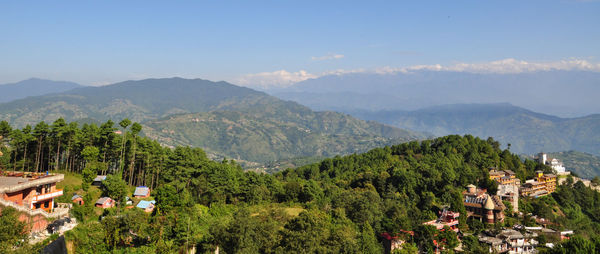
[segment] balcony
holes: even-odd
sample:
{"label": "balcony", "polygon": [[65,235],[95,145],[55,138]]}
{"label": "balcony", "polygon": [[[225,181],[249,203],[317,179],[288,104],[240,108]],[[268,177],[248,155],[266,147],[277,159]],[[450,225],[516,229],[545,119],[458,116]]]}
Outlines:
{"label": "balcony", "polygon": [[63,190],[56,190],[56,191],[40,195],[37,195],[33,197],[32,201],[35,202],[39,202],[39,201],[53,198],[64,195],[63,194]]}

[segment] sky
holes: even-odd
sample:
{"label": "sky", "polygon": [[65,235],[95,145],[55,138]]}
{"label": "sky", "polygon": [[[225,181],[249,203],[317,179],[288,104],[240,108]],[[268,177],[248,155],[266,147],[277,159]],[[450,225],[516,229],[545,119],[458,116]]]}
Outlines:
{"label": "sky", "polygon": [[505,69],[535,66],[600,71],[600,1],[553,0],[451,1],[278,1],[0,1],[0,83],[14,82],[32,77],[72,81],[87,85],[103,85],[125,80],[176,76],[229,81],[238,84],[252,86],[284,85],[321,75],[359,71],[381,71],[411,68],[468,69],[486,70],[490,66]]}

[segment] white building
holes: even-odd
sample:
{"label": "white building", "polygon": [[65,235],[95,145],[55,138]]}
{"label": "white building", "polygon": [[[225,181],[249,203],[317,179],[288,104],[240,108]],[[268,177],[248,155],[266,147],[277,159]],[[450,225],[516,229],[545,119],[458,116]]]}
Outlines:
{"label": "white building", "polygon": [[539,163],[542,164],[550,166],[556,174],[561,175],[569,174],[571,173],[567,171],[562,162],[555,158],[549,159],[546,153],[539,153],[537,158]]}

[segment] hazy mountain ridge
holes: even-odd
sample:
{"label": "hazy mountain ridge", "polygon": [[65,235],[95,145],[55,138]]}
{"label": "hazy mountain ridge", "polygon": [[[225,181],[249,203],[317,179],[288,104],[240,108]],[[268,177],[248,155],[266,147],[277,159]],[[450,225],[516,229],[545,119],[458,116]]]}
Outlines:
{"label": "hazy mountain ridge", "polygon": [[100,120],[129,118],[134,121],[141,121],[163,117],[170,114],[198,112],[203,112],[212,110],[245,108],[262,100],[277,100],[264,93],[255,91],[248,88],[239,87],[223,82],[214,82],[198,79],[192,80],[176,78],[168,79],[152,79],[137,81],[128,81],[100,87],[85,87],[72,90],[63,93],[25,98],[8,103],[0,104],[0,116],[16,126],[22,126],[26,124],[34,124],[42,120],[50,122],[59,117],[63,117],[69,121],[84,118],[90,118]]}
{"label": "hazy mountain ridge", "polygon": [[272,90],[268,92],[280,98],[293,100],[317,110],[336,110],[340,111],[359,110],[377,111],[384,110],[412,110],[439,105],[474,103],[496,103],[505,102],[548,114],[573,117],[591,114],[600,112],[600,107],[594,95],[600,93],[600,73],[589,71],[543,71],[519,73],[481,73],[416,70],[416,71],[385,74],[363,73],[356,73],[324,76],[299,82],[288,88]]}
{"label": "hazy mountain ridge", "polygon": [[590,115],[585,117],[571,118],[564,118],[538,113],[508,104],[458,104],[432,107],[413,111],[384,111],[376,112],[356,111],[351,114],[362,119],[374,120],[410,130],[417,130],[431,133],[437,136],[452,134],[470,134],[484,138],[491,136],[504,144],[510,143],[512,152],[532,154],[542,151],[551,152],[569,150],[575,150],[598,154],[600,150],[600,115]]}
{"label": "hazy mountain ridge", "polygon": [[73,89],[82,87],[82,85],[76,83],[63,81],[56,81],[33,78],[25,80],[14,83],[6,84],[0,84],[0,103],[7,102],[32,96],[36,96],[48,94],[64,92]]}

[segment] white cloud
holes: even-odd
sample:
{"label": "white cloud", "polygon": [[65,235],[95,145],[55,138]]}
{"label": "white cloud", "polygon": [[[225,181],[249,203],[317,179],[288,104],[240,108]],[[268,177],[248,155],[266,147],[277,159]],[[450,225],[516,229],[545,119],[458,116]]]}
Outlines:
{"label": "white cloud", "polygon": [[348,70],[340,69],[316,73],[309,73],[303,70],[295,72],[290,72],[283,70],[245,75],[232,82],[236,84],[262,89],[281,88],[287,87],[304,80],[330,75],[341,75],[353,73],[371,73],[384,74],[407,73],[421,70],[438,71],[449,71],[479,73],[496,73],[503,74],[542,71],[563,70],[567,71],[576,70],[600,72],[600,63],[593,63],[583,59],[573,59],[545,62],[530,62],[510,58],[495,61],[478,63],[457,63],[449,65],[442,65],[438,64],[430,65],[419,65],[404,67],[394,67],[386,66],[371,70],[365,69],[360,69]]}
{"label": "white cloud", "polygon": [[264,72],[252,74],[248,74],[244,76],[238,78],[233,82],[236,84],[265,89],[280,87],[286,87],[298,82],[312,78],[317,78],[318,76],[314,74],[311,74],[303,70],[295,72],[289,72],[285,70],[278,70],[280,71],[268,72]]}
{"label": "white cloud", "polygon": [[586,60],[580,59],[573,59],[548,62],[530,62],[509,58],[496,61],[477,63],[460,63],[444,66],[439,64],[433,65],[420,65],[398,68],[386,67],[380,68],[375,71],[377,73],[385,73],[406,72],[422,70],[441,71],[452,71],[478,73],[497,73],[502,74],[531,72],[540,71],[563,70],[569,71],[570,70],[596,71],[600,72],[600,63],[592,63]]}
{"label": "white cloud", "polygon": [[344,55],[342,54],[338,54],[328,53],[327,55],[315,57],[316,56],[311,57],[312,60],[315,61],[331,60],[335,59],[339,59],[344,58]]}

